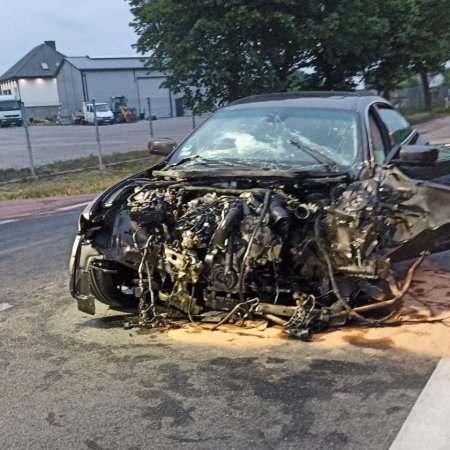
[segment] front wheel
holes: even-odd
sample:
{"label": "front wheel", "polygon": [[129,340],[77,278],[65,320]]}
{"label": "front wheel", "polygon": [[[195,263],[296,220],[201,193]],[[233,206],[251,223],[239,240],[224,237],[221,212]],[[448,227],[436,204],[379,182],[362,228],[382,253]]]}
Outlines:
{"label": "front wheel", "polygon": [[99,301],[115,309],[119,309],[137,308],[139,301],[134,294],[134,289],[132,289],[132,275],[128,269],[124,267],[119,269],[115,272],[111,271],[104,271],[97,267],[90,267],[90,274],[91,288],[94,295]]}

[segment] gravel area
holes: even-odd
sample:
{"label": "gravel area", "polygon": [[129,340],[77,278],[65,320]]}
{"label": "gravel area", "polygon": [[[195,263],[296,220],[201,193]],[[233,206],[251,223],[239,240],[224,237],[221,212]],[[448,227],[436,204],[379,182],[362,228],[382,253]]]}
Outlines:
{"label": "gravel area", "polygon": [[[38,166],[62,160],[74,159],[97,154],[97,146],[95,128],[89,125],[69,125],[63,126],[38,125],[29,127],[29,131],[34,162]],[[124,124],[104,125],[99,128],[102,153],[107,154],[137,150],[145,150],[150,136],[150,127],[148,121],[140,121],[135,123]],[[18,127],[0,128],[0,169],[29,167],[29,159],[24,129]],[[152,122],[155,137],[171,137],[179,144],[193,129],[193,122],[192,117],[163,118]],[[197,126],[206,119],[207,115],[195,118]]]}

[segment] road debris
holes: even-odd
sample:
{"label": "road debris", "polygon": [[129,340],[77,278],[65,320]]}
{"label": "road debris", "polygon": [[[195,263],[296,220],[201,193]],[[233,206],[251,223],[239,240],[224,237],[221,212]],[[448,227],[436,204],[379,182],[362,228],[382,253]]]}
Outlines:
{"label": "road debris", "polygon": [[6,302],[1,302],[0,305],[0,312],[4,311],[13,307],[15,306]]}

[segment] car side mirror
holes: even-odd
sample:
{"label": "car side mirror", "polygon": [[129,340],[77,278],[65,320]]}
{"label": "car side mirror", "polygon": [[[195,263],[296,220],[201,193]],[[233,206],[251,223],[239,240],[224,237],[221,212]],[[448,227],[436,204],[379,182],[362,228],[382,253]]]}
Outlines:
{"label": "car side mirror", "polygon": [[399,164],[408,165],[419,165],[424,166],[431,165],[435,164],[438,158],[439,152],[438,148],[432,146],[424,145],[405,145],[400,148],[398,155],[395,162]]}
{"label": "car side mirror", "polygon": [[176,143],[173,139],[169,138],[157,138],[151,139],[148,143],[148,150],[150,154],[167,156],[176,148]]}

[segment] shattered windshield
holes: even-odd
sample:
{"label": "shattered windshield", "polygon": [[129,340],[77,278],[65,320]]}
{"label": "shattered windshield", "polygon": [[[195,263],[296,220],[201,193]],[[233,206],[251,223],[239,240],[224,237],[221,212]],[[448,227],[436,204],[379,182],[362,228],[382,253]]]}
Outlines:
{"label": "shattered windshield", "polygon": [[218,112],[205,122],[178,150],[169,161],[169,167],[178,166],[217,165],[230,166],[236,165],[246,166],[250,169],[306,170],[327,170],[332,171],[352,166],[356,161],[358,154],[358,118],[355,112],[343,110],[308,108],[260,108],[228,109]]}

